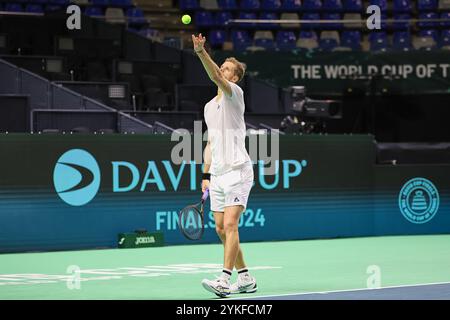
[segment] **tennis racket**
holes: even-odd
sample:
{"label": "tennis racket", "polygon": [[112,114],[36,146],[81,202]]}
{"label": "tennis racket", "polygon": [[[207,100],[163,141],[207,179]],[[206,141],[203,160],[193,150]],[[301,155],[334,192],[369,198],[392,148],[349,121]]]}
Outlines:
{"label": "tennis racket", "polygon": [[196,204],[188,206],[184,208],[179,212],[178,217],[178,224],[182,234],[189,240],[198,240],[202,237],[204,230],[204,203],[208,197],[209,193],[209,189],[206,189],[201,198],[201,201]]}

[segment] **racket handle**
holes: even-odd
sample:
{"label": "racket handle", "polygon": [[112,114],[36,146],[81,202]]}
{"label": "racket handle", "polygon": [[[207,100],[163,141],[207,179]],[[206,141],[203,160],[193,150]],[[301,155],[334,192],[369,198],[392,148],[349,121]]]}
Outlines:
{"label": "racket handle", "polygon": [[204,201],[208,198],[209,194],[209,189],[207,188],[204,192],[201,199],[203,200],[201,201]]}

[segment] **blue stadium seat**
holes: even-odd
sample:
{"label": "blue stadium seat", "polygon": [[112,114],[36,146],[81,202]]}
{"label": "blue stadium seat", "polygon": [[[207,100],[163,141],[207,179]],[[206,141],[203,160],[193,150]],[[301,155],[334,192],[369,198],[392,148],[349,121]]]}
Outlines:
{"label": "blue stadium seat", "polygon": [[[333,30],[338,30],[342,29],[343,25],[342,23],[328,23],[322,25],[322,29]],[[322,19],[325,20],[341,20],[342,16],[338,13],[325,13],[322,15]]]}
{"label": "blue stadium seat", "polygon": [[48,12],[52,12],[56,11],[65,10],[65,8],[63,6],[59,5],[50,4],[45,6],[45,11]]}
{"label": "blue stadium seat", "polygon": [[299,50],[308,52],[313,51],[319,49],[320,51],[318,38],[316,32],[312,31],[300,31],[298,40],[297,41],[296,45]]}
{"label": "blue stadium seat", "polygon": [[392,47],[394,50],[405,51],[410,51],[412,48],[411,36],[409,32],[407,31],[400,31],[398,32],[394,32],[393,36]]}
{"label": "blue stadium seat", "polygon": [[198,0],[179,0],[179,6],[181,10],[195,10],[199,8]]}
{"label": "blue stadium seat", "polygon": [[450,30],[442,30],[440,39],[439,43],[439,47],[450,46]]}
{"label": "blue stadium seat", "polygon": [[[252,20],[257,19],[256,13],[252,12],[240,12],[238,16],[238,19],[247,20]],[[251,28],[255,27],[255,23],[241,23],[237,24],[240,28]]]}
{"label": "blue stadium seat", "polygon": [[344,11],[347,13],[361,13],[363,10],[362,0],[344,0],[343,5]]}
{"label": "blue stadium seat", "polygon": [[218,0],[218,4],[221,9],[230,10],[234,10],[238,8],[236,0]]}
{"label": "blue stadium seat", "polygon": [[369,32],[368,37],[369,42],[387,43],[388,43],[387,35],[385,31],[384,33],[383,31],[381,32]]}
{"label": "blue stadium seat", "polygon": [[23,12],[23,9],[21,4],[15,3],[7,3],[5,4],[5,8],[4,10],[8,12]]}
{"label": "blue stadium seat", "polygon": [[[278,20],[279,18],[277,14],[273,12],[264,12],[260,14],[259,19],[264,20]],[[278,27],[278,24],[274,23],[262,23],[258,25],[263,29],[273,29]]]}
{"label": "blue stadium seat", "polygon": [[215,18],[215,24],[219,26],[225,26],[226,22],[232,19],[233,19],[233,17],[231,13],[227,11],[219,11],[221,12],[217,12]]}
{"label": "blue stadium seat", "polygon": [[[409,22],[395,21],[393,24],[393,29],[396,30],[405,30],[409,28],[410,24]],[[394,20],[410,20],[411,18],[410,14],[395,14],[394,16]]]}
{"label": "blue stadium seat", "polygon": [[325,38],[327,39],[320,39],[319,42],[319,47],[322,51],[327,52],[329,52],[336,48],[338,45],[337,41],[334,39],[329,39]]}
{"label": "blue stadium seat", "polygon": [[99,7],[89,6],[85,8],[85,12],[84,13],[89,16],[96,17],[100,16],[104,16],[103,10]]}
{"label": "blue stadium seat", "polygon": [[127,18],[129,23],[134,24],[146,24],[147,22],[146,18],[145,18],[143,10],[139,8],[135,7],[133,8],[129,8],[127,9],[125,14]]}
{"label": "blue stadium seat", "polygon": [[24,4],[24,12],[31,13],[44,13],[44,6],[40,4],[30,3],[26,4]]}
{"label": "blue stadium seat", "polygon": [[375,51],[373,52],[380,51],[385,51],[388,49],[389,45],[387,35],[385,32],[371,32],[368,37],[370,45],[370,51]]}
{"label": "blue stadium seat", "polygon": [[283,0],[282,4],[281,5],[281,11],[285,12],[298,11],[300,10],[301,6],[301,0]]}
{"label": "blue stadium seat", "polygon": [[438,42],[440,37],[439,36],[439,31],[435,29],[428,29],[426,30],[420,30],[418,33],[419,36],[424,37],[429,36],[433,38],[436,42]]}
{"label": "blue stadium seat", "polygon": [[260,9],[260,4],[259,0],[241,0],[240,5],[240,9],[243,10],[256,10]]}
{"label": "blue stadium seat", "polygon": [[361,35],[360,31],[343,31],[341,35],[341,46],[350,48],[354,51],[358,51],[361,50]]}
{"label": "blue stadium seat", "polygon": [[439,26],[439,22],[429,22],[425,20],[438,19],[439,17],[438,13],[434,12],[424,12],[419,14],[419,18],[420,20],[424,20],[426,21],[421,21],[417,23],[418,27],[421,28],[434,28]]}
{"label": "blue stadium seat", "polygon": [[[47,12],[52,12],[56,11],[63,10],[63,8],[64,7],[53,4],[49,4],[45,6],[44,11]],[[65,7],[64,10],[66,9]]]}
{"label": "blue stadium seat", "polygon": [[339,39],[325,37],[321,35],[321,37],[319,41],[319,47],[322,51],[329,52],[336,48],[338,45],[339,47]]}
{"label": "blue stadium seat", "polygon": [[58,5],[65,6],[67,5],[72,1],[68,0],[49,0],[48,2],[49,4]]}
{"label": "blue stadium seat", "polygon": [[376,5],[380,7],[381,11],[382,12],[386,12],[387,8],[387,0],[370,0],[369,3],[369,5]]}
{"label": "blue stadium seat", "polygon": [[411,0],[394,0],[393,5],[393,12],[396,13],[410,13],[412,9]]}
{"label": "blue stadium seat", "polygon": [[249,35],[247,31],[243,30],[233,30],[231,34],[231,38],[233,43],[233,46],[234,50],[239,51],[243,51],[248,47],[252,45],[252,40]]}
{"label": "blue stadium seat", "polygon": [[439,24],[443,27],[450,27],[450,12],[443,12],[444,13],[441,13],[440,17],[441,19],[445,19],[448,21],[443,21]]}
{"label": "blue stadium seat", "polygon": [[276,48],[275,43],[272,39],[260,38],[259,39],[255,39],[254,44],[254,46],[259,47],[261,47],[267,50],[273,50]]}
{"label": "blue stadium seat", "polygon": [[133,6],[133,2],[132,4],[131,0],[109,0],[109,6],[114,7],[120,7],[124,8],[131,7]]}
{"label": "blue stadium seat", "polygon": [[303,30],[299,32],[299,39],[318,39],[317,34],[315,31],[305,31]]}
{"label": "blue stadium seat", "polygon": [[[306,13],[302,15],[302,20],[320,20],[320,14],[318,13]],[[313,29],[321,27],[321,25],[317,23],[309,23],[305,24],[305,23],[301,25],[302,30],[303,29]]]}
{"label": "blue stadium seat", "polygon": [[436,11],[438,6],[438,4],[437,0],[418,0],[417,3],[417,7],[418,11]]}
{"label": "blue stadium seat", "polygon": [[281,0],[262,0],[261,7],[262,10],[271,11],[278,11],[281,7]]}
{"label": "blue stadium seat", "polygon": [[302,9],[303,11],[308,12],[317,12],[321,10],[322,8],[322,1],[320,0],[304,0],[303,2]]}
{"label": "blue stadium seat", "polygon": [[[275,43],[273,39],[273,35],[269,30],[270,36],[264,35],[266,36],[257,36],[258,32],[257,32],[255,33],[254,40],[254,46],[265,48],[267,50],[274,50],[275,48]],[[268,32],[266,31],[259,31],[259,32],[266,33]]]}
{"label": "blue stadium seat", "polygon": [[296,47],[296,42],[297,40],[294,32],[292,31],[279,31],[276,36],[276,40],[277,48],[283,51],[294,50]]}
{"label": "blue stadium seat", "polygon": [[343,8],[341,1],[342,0],[324,0],[323,2],[322,9],[329,12],[341,12]]}
{"label": "blue stadium seat", "polygon": [[208,11],[197,11],[195,14],[195,22],[196,26],[203,27],[209,27],[215,25],[215,23],[212,12]]}
{"label": "blue stadium seat", "polygon": [[42,5],[38,4],[27,4],[25,8],[25,12],[34,13],[44,13],[44,9],[43,9]]}
{"label": "blue stadium seat", "polygon": [[208,40],[211,46],[214,47],[219,47],[223,45],[223,44],[227,39],[226,31],[224,30],[219,30],[215,29],[217,30],[211,30],[209,33]]}
{"label": "blue stadium seat", "polygon": [[91,0],[91,4],[94,6],[101,7],[108,7],[109,5],[109,0]]}

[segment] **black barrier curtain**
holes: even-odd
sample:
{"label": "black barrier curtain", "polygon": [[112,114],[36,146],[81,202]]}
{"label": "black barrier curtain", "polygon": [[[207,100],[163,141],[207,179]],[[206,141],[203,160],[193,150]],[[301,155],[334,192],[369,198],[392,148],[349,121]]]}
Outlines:
{"label": "black barrier curtain", "polygon": [[447,92],[450,87],[450,66],[448,58],[448,52],[441,51],[429,52],[425,51],[415,52],[384,52],[380,53],[360,52],[264,52],[247,52],[239,53],[221,52],[217,51],[214,55],[215,60],[219,62],[230,56],[234,56],[239,60],[247,64],[248,71],[255,73],[260,78],[269,80],[281,87],[300,85],[306,86],[308,94],[341,94],[359,90],[366,91],[376,86],[375,90],[384,93],[388,92],[398,94],[437,93]]}

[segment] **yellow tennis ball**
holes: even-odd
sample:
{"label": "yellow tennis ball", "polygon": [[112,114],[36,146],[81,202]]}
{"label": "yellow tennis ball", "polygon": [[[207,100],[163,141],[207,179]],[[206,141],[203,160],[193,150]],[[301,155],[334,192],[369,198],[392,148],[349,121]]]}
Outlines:
{"label": "yellow tennis ball", "polygon": [[182,20],[183,24],[189,24],[191,22],[191,18],[190,15],[186,15],[188,14],[182,16]]}

